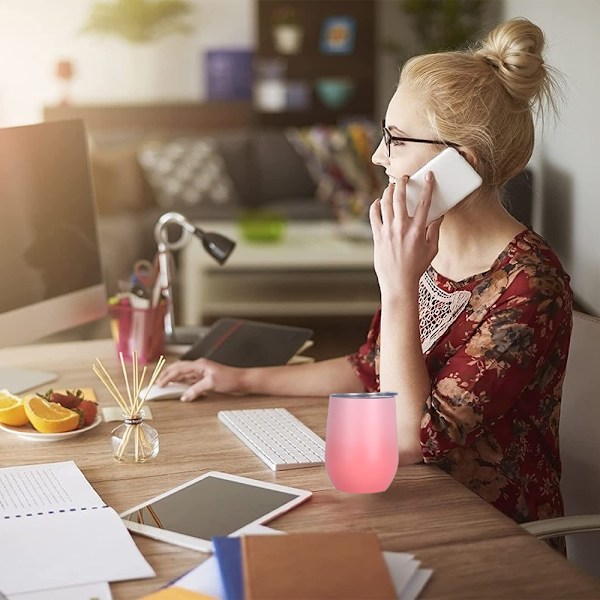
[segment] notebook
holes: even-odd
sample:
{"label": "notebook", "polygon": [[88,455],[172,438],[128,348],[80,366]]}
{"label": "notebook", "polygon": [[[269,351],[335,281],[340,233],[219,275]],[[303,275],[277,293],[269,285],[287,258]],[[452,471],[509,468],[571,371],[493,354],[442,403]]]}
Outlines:
{"label": "notebook", "polygon": [[254,535],[242,537],[241,544],[245,600],[299,600],[320,599],[373,600],[396,599],[395,591],[376,535],[372,533],[343,532],[339,533],[300,533],[277,536]]}
{"label": "notebook", "polygon": [[214,323],[206,334],[199,339],[188,352],[181,356],[181,360],[193,360],[204,357],[229,366],[242,367],[275,366],[285,364],[300,350],[313,334],[313,330],[305,328],[246,320],[245,319],[221,318]]}
{"label": "notebook", "polygon": [[0,469],[0,554],[2,558],[0,570],[0,590],[8,595],[104,581],[116,581],[152,577],[156,574],[141,554],[117,513],[105,504],[72,461],[4,468]]}

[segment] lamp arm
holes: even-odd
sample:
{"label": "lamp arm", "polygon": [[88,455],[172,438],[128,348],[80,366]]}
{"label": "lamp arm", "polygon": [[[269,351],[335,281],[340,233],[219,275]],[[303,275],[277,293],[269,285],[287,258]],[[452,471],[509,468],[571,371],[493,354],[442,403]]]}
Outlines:
{"label": "lamp arm", "polygon": [[[206,232],[192,224],[185,216],[177,212],[169,212],[162,215],[157,222],[154,229],[154,235],[158,250],[158,260],[160,284],[160,289],[167,302],[167,309],[164,322],[165,332],[169,339],[175,339],[174,303],[173,299],[171,257],[172,251],[181,249],[187,244],[191,235],[198,237],[202,242],[205,250],[221,265],[225,262],[235,247],[235,242],[220,234],[212,232]],[[175,240],[169,239],[167,227],[172,224],[177,224],[181,230],[181,236]]]}
{"label": "lamp arm", "polygon": [[[154,235],[157,245],[164,243],[168,250],[176,250],[180,249],[186,245],[189,239],[189,234],[196,234],[198,230],[185,216],[180,213],[174,212],[169,212],[162,215],[157,222],[154,229]],[[167,233],[167,226],[170,224],[176,224],[180,226],[181,230],[181,236],[177,239],[173,241],[169,240]]]}

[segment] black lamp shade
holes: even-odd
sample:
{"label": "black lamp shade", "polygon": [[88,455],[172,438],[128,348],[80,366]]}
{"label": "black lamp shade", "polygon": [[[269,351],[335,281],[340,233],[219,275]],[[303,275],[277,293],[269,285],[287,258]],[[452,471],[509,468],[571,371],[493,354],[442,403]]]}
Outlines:
{"label": "black lamp shade", "polygon": [[206,251],[220,264],[224,264],[234,249],[236,244],[234,241],[220,234],[212,232],[205,232],[199,229],[196,229],[195,233],[201,240]]}

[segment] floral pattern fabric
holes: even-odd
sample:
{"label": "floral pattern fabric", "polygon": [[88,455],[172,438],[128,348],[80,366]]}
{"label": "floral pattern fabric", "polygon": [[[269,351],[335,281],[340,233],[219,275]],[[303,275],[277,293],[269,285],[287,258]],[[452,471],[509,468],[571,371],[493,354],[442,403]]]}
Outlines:
{"label": "floral pattern fabric", "polygon": [[[450,293],[460,290],[470,291],[471,298],[463,311],[448,329],[424,355],[432,384],[432,391],[426,402],[421,427],[421,444],[424,462],[435,464],[518,523],[563,515],[563,506],[559,488],[560,466],[558,434],[561,392],[568,352],[572,321],[572,298],[568,275],[543,239],[530,230],[524,230],[508,245],[489,271],[458,282],[448,280],[430,267],[428,273],[439,288]],[[366,341],[356,353],[348,357],[368,391],[377,391],[379,387],[378,367],[380,316],[379,310],[375,315]]]}

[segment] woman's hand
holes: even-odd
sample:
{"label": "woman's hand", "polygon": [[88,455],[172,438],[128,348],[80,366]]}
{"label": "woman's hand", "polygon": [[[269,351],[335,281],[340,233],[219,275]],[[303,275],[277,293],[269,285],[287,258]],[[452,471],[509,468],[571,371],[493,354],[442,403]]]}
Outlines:
{"label": "woman's hand", "polygon": [[164,386],[171,382],[182,382],[192,385],[182,396],[180,400],[185,401],[195,400],[210,391],[214,391],[226,394],[244,394],[243,381],[246,369],[227,366],[204,358],[191,361],[178,361],[166,367],[159,376],[156,382],[157,386]]}
{"label": "woman's hand", "polygon": [[377,200],[371,205],[369,214],[374,240],[374,265],[380,287],[382,297],[403,297],[407,294],[413,295],[418,288],[419,279],[428,267],[438,251],[439,230],[442,222],[441,218],[427,226],[427,217],[431,202],[434,181],[432,172],[426,174],[424,190],[413,217],[408,216],[406,201],[406,187],[409,177],[404,175],[395,185],[389,185],[384,192],[382,198]]}

